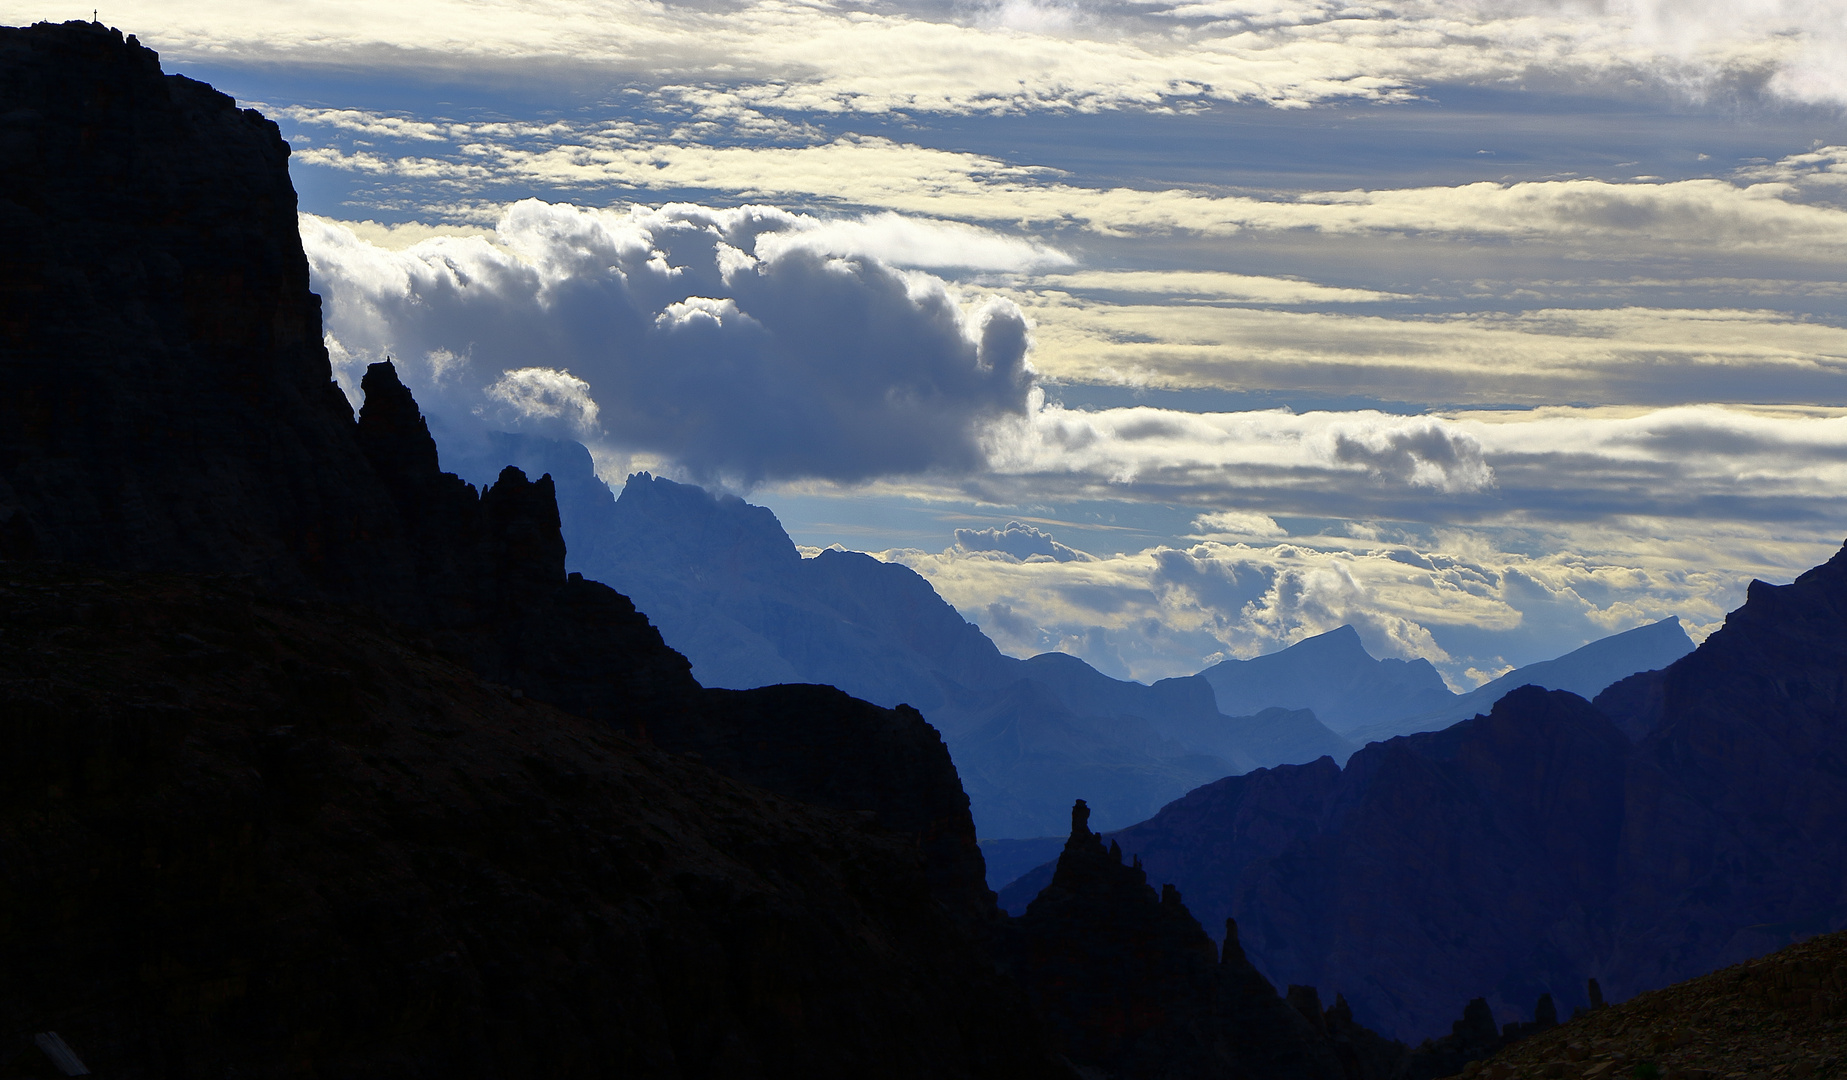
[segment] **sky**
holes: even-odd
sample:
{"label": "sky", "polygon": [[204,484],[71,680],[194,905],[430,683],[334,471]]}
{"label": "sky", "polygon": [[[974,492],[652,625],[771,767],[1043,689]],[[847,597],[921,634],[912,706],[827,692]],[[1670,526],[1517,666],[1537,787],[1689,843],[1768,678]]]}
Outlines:
{"label": "sky", "polygon": [[[1847,520],[1847,7],[1836,0],[1432,0],[1347,4],[1314,0],[710,0],[136,1],[106,5],[99,17],[160,51],[166,70],[205,80],[275,120],[290,143],[303,234],[338,379],[353,397],[365,364],[390,355],[447,445],[504,429],[581,440],[613,483],[638,469],[736,492],[775,510],[799,545],[861,549],[913,567],[1010,654],[1070,651],[1118,678],[1161,679],[1352,623],[1374,656],[1428,657],[1458,690],[1605,635],[1674,615],[1699,639],[1720,625],[1752,577],[1783,583],[1840,547]],[[90,17],[90,8],[0,0],[4,22]]]}

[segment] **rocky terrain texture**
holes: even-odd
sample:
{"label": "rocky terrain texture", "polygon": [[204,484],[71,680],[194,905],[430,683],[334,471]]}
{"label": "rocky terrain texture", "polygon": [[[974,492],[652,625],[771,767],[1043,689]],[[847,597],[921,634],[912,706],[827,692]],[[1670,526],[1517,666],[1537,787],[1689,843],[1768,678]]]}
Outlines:
{"label": "rocky terrain texture", "polygon": [[55,1030],[97,1076],[714,1077],[1069,1076],[1035,1039],[1033,1019],[954,914],[933,899],[916,843],[863,814],[796,803],[492,682],[368,609],[276,597],[249,579],[146,575],[11,560],[0,565],[0,1075],[55,1075],[31,1037]]}
{"label": "rocky terrain texture", "polygon": [[1595,1080],[1637,1077],[1664,1080],[1730,1080],[1734,1078],[1827,1078],[1847,1074],[1847,936],[1836,932],[1689,981],[1642,994],[1622,1004],[1583,1012],[1559,1028],[1465,1068],[1458,1075],[1485,1080]]}
{"label": "rocky terrain texture", "polygon": [[[357,419],[331,378],[294,218],[286,148],[273,124],[181,76],[162,76],[154,53],[93,23],[0,30],[0,213],[13,242],[0,254],[0,556],[16,578],[35,561],[99,573],[236,572],[262,604],[358,605],[392,634],[533,709],[543,703],[636,741],[603,743],[593,764],[502,741],[499,751],[463,752],[472,702],[370,665],[367,648],[331,650],[347,631],[175,615],[172,632],[144,627],[15,669],[17,709],[0,710],[13,742],[7,766],[70,781],[8,789],[0,946],[11,957],[0,992],[4,1039],[54,1016],[82,1018],[90,1047],[119,1047],[124,1066],[186,1075],[194,1066],[132,1065],[158,1035],[160,1012],[192,1008],[189,994],[220,1019],[175,1030],[151,1061],[217,1052],[191,1035],[248,1047],[248,1069],[373,1073],[518,1071],[508,1047],[557,1045],[529,1058],[571,1073],[622,1061],[634,1075],[865,1075],[889,1070],[855,1049],[848,1022],[885,1035],[858,1046],[898,1045],[921,1024],[903,1069],[933,1075],[1058,1075],[1024,1000],[996,979],[981,940],[996,917],[961,785],[940,739],[915,711],[883,710],[823,687],[707,692],[631,603],[606,586],[567,573],[552,483],[506,469],[485,492],[441,472],[422,416],[388,364],[374,365]],[[571,978],[651,984],[648,918],[667,926],[660,979],[683,967],[689,1036],[661,1022],[610,1020],[612,1046],[588,1017],[643,1009],[649,996],[620,989],[590,992],[591,1012],[566,1004]],[[65,581],[56,600],[7,599],[30,646],[86,639],[76,623],[30,636],[65,601],[81,612],[101,610]],[[458,754],[403,767],[364,762],[364,748],[406,723]],[[308,814],[283,851],[260,866],[242,845],[251,813]],[[805,814],[846,814],[856,830],[784,866],[775,862]],[[266,649],[304,659],[225,690],[224,697],[192,702],[183,693],[222,662],[234,674],[262,670]],[[425,953],[420,908],[454,912],[456,940],[507,937]],[[465,772],[518,792],[485,816],[469,817]],[[823,892],[904,893],[905,905],[833,910]],[[703,846],[745,868],[701,885]],[[214,953],[211,925],[193,906],[238,929],[243,944]],[[771,1028],[815,1026],[815,1042],[797,1052]],[[600,790],[610,770],[634,772],[640,795]],[[616,838],[648,856],[599,871]],[[135,627],[135,580],[108,610]],[[71,686],[35,697],[50,668],[64,664]],[[397,769],[411,788],[396,795],[366,768]],[[934,984],[887,973],[950,964]],[[656,822],[652,839],[617,828],[625,816]],[[496,844],[493,860],[469,864],[471,844]],[[500,1055],[453,1050],[493,1038]],[[681,920],[675,908],[737,917]],[[355,924],[313,914],[335,903]],[[825,1014],[849,997],[864,1014]],[[326,1004],[286,1013],[284,998]],[[861,944],[878,955],[855,974]],[[137,660],[135,633],[157,651]],[[94,750],[121,743],[121,761]]]}
{"label": "rocky terrain texture", "polygon": [[[1587,977],[1621,999],[1772,950],[1799,936],[1840,928],[1847,917],[1839,902],[1847,883],[1847,840],[1838,828],[1847,792],[1847,553],[1781,587],[1756,583],[1723,628],[1669,668],[1618,682],[1592,704],[1568,692],[1522,688],[1502,698],[1490,713],[1450,728],[1369,745],[1340,769],[1328,760],[1228,778],[1190,793],[1147,822],[1112,834],[1156,879],[1174,882],[1209,927],[1235,917],[1254,963],[1277,982],[1338,987],[1362,1024],[1412,1041],[1441,1030],[1456,1001],[1483,995],[1500,1022],[1516,1020],[1544,993],[1564,1012],[1584,1003]],[[1002,892],[1003,904],[1017,911],[1050,877],[1042,868]]]}

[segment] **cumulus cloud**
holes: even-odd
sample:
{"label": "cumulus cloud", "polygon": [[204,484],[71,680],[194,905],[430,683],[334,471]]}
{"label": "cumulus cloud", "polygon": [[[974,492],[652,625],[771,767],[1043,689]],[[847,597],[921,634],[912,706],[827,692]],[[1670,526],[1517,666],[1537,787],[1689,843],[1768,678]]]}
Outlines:
{"label": "cumulus cloud", "polygon": [[1011,521],[1001,528],[974,529],[958,528],[954,533],[957,547],[968,552],[996,552],[1020,561],[1047,560],[1060,562],[1093,561],[1094,557],[1057,541],[1050,533],[1017,521]]}
{"label": "cumulus cloud", "polygon": [[1003,299],[967,305],[939,279],[864,255],[844,257],[798,243],[761,245],[762,238],[807,228],[800,216],[758,207],[718,211],[683,205],[621,213],[526,201],[509,206],[490,236],[432,236],[395,252],[366,242],[339,223],[304,215],[301,228],[317,285],[328,298],[327,330],[350,383],[354,365],[389,354],[397,357],[427,408],[447,423],[511,422],[580,437],[597,430],[610,445],[666,455],[694,475],[758,479],[801,475],[843,479],[977,467],[983,459],[978,439],[993,417],[1024,414],[1031,380],[1026,321]]}
{"label": "cumulus cloud", "polygon": [[[581,436],[597,434],[598,404],[590,397],[589,384],[565,371],[539,367],[528,367],[503,372],[500,378],[485,390],[485,397],[509,408],[512,415],[499,417],[501,424],[515,427],[526,421],[562,419]],[[427,355],[433,374],[439,379],[447,375],[459,359],[453,354],[439,348]]]}

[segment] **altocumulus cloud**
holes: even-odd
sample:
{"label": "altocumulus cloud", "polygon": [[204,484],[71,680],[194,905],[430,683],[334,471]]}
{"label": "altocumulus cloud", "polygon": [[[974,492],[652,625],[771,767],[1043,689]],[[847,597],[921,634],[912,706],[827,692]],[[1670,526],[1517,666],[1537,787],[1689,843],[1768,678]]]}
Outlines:
{"label": "altocumulus cloud", "polygon": [[[329,299],[328,344],[348,388],[361,363],[391,354],[440,423],[535,429],[672,458],[692,474],[755,481],[793,476],[843,480],[977,468],[985,461],[979,435],[998,417],[1025,414],[1032,384],[1026,319],[1006,300],[964,303],[940,278],[896,266],[866,249],[885,242],[922,259],[939,258],[943,243],[927,227],[874,219],[858,227],[823,227],[799,216],[757,206],[718,211],[687,205],[619,212],[526,201],[508,207],[490,236],[434,236],[394,252],[367,242],[339,223],[304,215],[301,229],[317,283]],[[996,241],[980,253],[991,263],[1010,251],[1022,265],[1042,265],[1056,257],[1040,247]],[[964,226],[946,235],[979,240]]]}

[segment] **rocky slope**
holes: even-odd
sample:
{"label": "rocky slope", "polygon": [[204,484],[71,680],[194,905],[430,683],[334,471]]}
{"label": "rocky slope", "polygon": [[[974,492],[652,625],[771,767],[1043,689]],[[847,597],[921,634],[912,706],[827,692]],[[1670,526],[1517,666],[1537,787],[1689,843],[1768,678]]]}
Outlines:
{"label": "rocky slope", "polygon": [[1461,1075],[1486,1080],[1601,1080],[1605,1077],[1653,1077],[1665,1080],[1716,1080],[1731,1077],[1827,1078],[1847,1074],[1847,934],[1822,936],[1688,981],[1643,994],[1621,1004],[1585,1012],[1554,1031],[1465,1068]]}
{"label": "rocky slope", "polygon": [[1246,960],[1233,934],[1222,955],[1169,884],[1156,895],[1140,865],[1124,866],[1119,848],[1108,847],[1088,827],[1089,809],[1079,800],[1072,811],[1072,830],[1052,881],[1010,930],[1008,953],[1011,968],[1052,1022],[1062,1048],[1076,1060],[1092,1063],[1119,1077],[1284,1076],[1306,1080],[1392,1075],[1406,1056],[1402,1045],[1366,1042],[1367,1055],[1344,1066],[1318,1006],[1305,1015],[1286,1001]]}
{"label": "rocky slope", "polygon": [[[1591,704],[1572,694],[1526,687],[1503,697],[1490,713],[1447,729],[1369,745],[1340,770],[1329,760],[1228,778],[1188,794],[1151,820],[1113,835],[1154,876],[1182,888],[1208,925],[1235,916],[1254,962],[1274,980],[1340,988],[1363,1023],[1412,1039],[1440,1030],[1456,999],[1483,995],[1501,1021],[1514,1020],[1542,992],[1564,1009],[1583,1004],[1587,976],[1619,998],[1671,983],[1846,923],[1847,845],[1835,825],[1847,808],[1847,553],[1779,588],[1756,582],[1724,628],[1669,668],[1618,683]],[[1002,892],[1003,903],[1017,911],[1050,876],[1043,868]]]}
{"label": "rocky slope", "polygon": [[[552,483],[508,470],[482,493],[439,469],[436,448],[414,402],[387,363],[370,369],[358,422],[332,380],[296,226],[285,145],[272,124],[198,82],[161,74],[154,53],[97,26],[76,23],[0,33],[0,113],[15,152],[0,158],[0,213],[21,239],[0,302],[11,315],[0,370],[0,511],[15,551],[121,569],[246,571],[292,594],[363,602],[423,632],[486,676],[577,714],[624,726],[670,748],[695,747],[733,724],[735,703],[706,693],[625,596],[566,571]],[[849,755],[827,759],[842,777],[863,773],[874,759],[912,761],[906,773],[886,776],[890,804],[905,803],[906,832],[963,835],[938,880],[956,882],[950,905],[967,909],[987,904],[977,847],[949,757],[916,715],[860,728],[866,762]],[[783,794],[827,805],[828,791],[787,788]],[[825,715],[840,697],[816,688],[813,711]]]}

